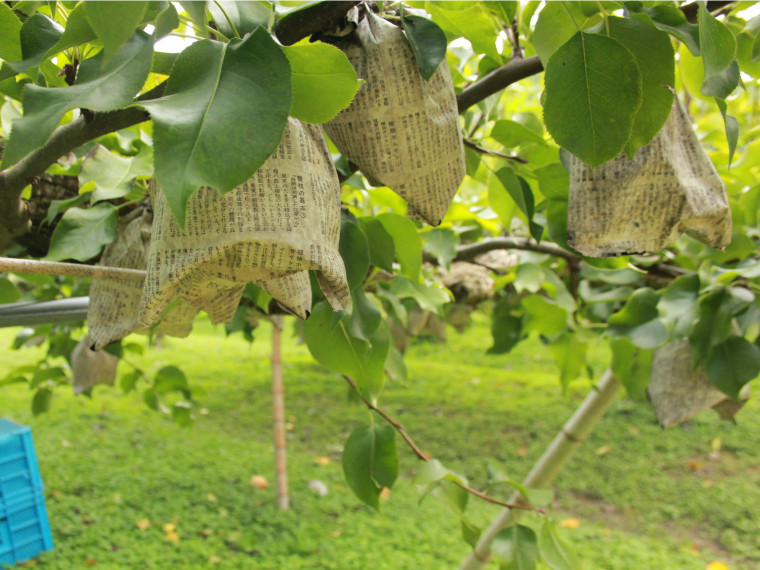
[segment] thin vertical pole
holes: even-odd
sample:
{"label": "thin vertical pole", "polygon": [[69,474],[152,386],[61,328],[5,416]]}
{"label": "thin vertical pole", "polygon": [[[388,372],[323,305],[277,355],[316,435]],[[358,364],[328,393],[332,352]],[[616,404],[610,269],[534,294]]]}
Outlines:
{"label": "thin vertical pole", "polygon": [[284,388],[282,369],[281,348],[281,336],[284,318],[280,314],[270,317],[273,325],[272,334],[272,357],[273,416],[276,477],[277,507],[284,510],[289,510],[289,501],[287,477],[286,452],[285,421]]}

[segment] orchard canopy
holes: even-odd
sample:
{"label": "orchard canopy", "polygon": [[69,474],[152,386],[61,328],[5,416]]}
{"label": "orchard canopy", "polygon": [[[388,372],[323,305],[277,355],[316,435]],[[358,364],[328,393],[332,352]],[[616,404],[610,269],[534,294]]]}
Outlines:
{"label": "orchard canopy", "polygon": [[[609,345],[609,367],[631,397],[653,399],[661,424],[670,425],[713,405],[732,418],[760,368],[760,262],[758,258],[760,18],[754,2],[597,1],[593,2],[221,2],[8,1],[0,4],[0,150],[0,248],[5,257],[149,270],[121,280],[42,275],[22,270],[0,274],[0,304],[86,296],[106,314],[126,298],[127,283],[139,287],[129,324],[90,343],[116,356],[140,348],[125,335],[133,331],[187,334],[197,308],[251,339],[258,319],[283,310],[301,317],[303,335],[318,363],[350,378],[367,405],[377,406],[386,379],[404,379],[403,348],[410,337],[467,325],[471,311],[482,310],[492,317],[492,339],[484,339],[482,354],[507,352],[527,337],[540,337],[555,357],[560,385],[602,374],[585,360],[590,345]],[[13,370],[0,384],[27,383],[38,413],[72,380],[71,352],[87,330],[81,321],[24,328],[14,346],[46,342],[49,356],[34,369]],[[345,453],[373,453],[373,468],[347,464],[348,483],[370,505],[396,477],[394,431],[372,425],[351,435]],[[173,365],[152,378],[135,369],[118,379],[123,390],[143,390],[147,404],[184,422],[193,415],[192,381]],[[429,482],[455,477],[439,465],[428,470]],[[128,233],[133,231],[140,267],[126,254]],[[255,233],[277,226],[274,239]]]}

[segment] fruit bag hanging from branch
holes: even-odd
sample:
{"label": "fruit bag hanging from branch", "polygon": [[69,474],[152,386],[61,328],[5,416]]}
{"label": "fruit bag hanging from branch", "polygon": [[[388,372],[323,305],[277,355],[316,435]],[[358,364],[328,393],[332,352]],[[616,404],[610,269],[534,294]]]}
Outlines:
{"label": "fruit bag hanging from branch", "polygon": [[568,245],[590,257],[609,257],[658,251],[671,244],[684,232],[716,248],[723,249],[730,243],[732,226],[725,186],[699,141],[685,112],[676,98],[668,120],[652,142],[640,149],[632,161],[624,154],[596,168],[589,167],[576,158],[572,157],[568,210]]}
{"label": "fruit bag hanging from branch", "polygon": [[464,148],[461,135],[455,93],[447,62],[444,58],[428,82],[421,75],[412,49],[400,28],[362,6],[351,10],[348,17],[349,24],[357,26],[354,31],[344,36],[323,36],[323,40],[332,43],[344,51],[359,77],[365,81],[350,106],[324,125],[326,133],[345,157],[357,165],[373,185],[386,185],[408,201],[410,214],[435,226],[440,224],[465,174]]}
{"label": "fruit bag hanging from branch", "polygon": [[[149,329],[139,326],[138,313],[144,284],[144,280],[132,280],[96,278],[91,281],[88,314],[88,347],[96,352],[107,345],[132,333],[148,333]],[[151,228],[153,216],[150,211],[142,208],[132,212],[120,220],[116,240],[105,247],[99,263],[105,266],[144,270],[147,266]],[[190,334],[197,310],[185,302],[180,301],[164,311],[156,325],[155,331],[177,337],[185,337]]]}
{"label": "fruit bag hanging from branch", "polygon": [[203,187],[189,199],[186,212],[186,229],[181,229],[174,219],[162,190],[152,183],[151,192],[154,209],[154,221],[147,276],[141,304],[140,319],[144,326],[156,321],[165,307],[177,297],[182,297],[193,306],[209,313],[212,323],[232,321],[246,284],[251,282],[265,290],[286,310],[305,319],[311,310],[311,289],[308,270],[315,270],[317,279],[327,299],[336,310],[344,309],[350,298],[343,261],[338,251],[340,224],[340,190],[337,176],[321,128],[289,118],[279,146],[264,164],[250,179],[234,190],[221,195],[214,189]]}

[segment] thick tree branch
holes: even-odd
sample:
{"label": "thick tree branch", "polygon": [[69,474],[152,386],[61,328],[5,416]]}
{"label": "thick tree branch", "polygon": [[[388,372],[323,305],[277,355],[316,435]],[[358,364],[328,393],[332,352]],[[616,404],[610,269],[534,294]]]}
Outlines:
{"label": "thick tree branch", "polygon": [[108,278],[124,280],[144,280],[147,274],[146,270],[140,270],[116,267],[77,264],[73,263],[58,262],[0,257],[0,271],[19,273],[41,274],[99,278]]}
{"label": "thick tree branch", "polygon": [[539,73],[544,69],[537,55],[522,59],[513,59],[508,63],[492,71],[462,91],[457,96],[458,112],[462,113],[467,109],[493,94],[520,80]]}
{"label": "thick tree branch", "polygon": [[[699,2],[695,2],[679,7],[689,22],[696,23],[698,14]],[[715,0],[707,1],[707,9],[709,12],[713,12],[733,3],[733,1]]]}
{"label": "thick tree branch", "polygon": [[341,22],[351,8],[361,3],[357,1],[327,1],[288,14],[276,23],[274,27],[274,32],[278,40],[284,45],[289,46],[313,34],[329,30],[333,28]]}
{"label": "thick tree branch", "polygon": [[528,238],[518,238],[503,237],[489,239],[479,242],[457,246],[455,261],[471,261],[480,254],[495,250],[513,250],[511,249],[530,251],[547,254],[564,259],[570,262],[576,262],[580,261],[581,257],[566,250],[556,244],[549,242],[538,243]]}
{"label": "thick tree branch", "polygon": [[[362,395],[355,381],[347,375],[342,376],[368,408],[377,413],[391,425],[399,434],[409,446],[419,459],[426,462],[430,459],[416,444],[408,434],[402,425],[381,409],[377,407]],[[455,482],[459,487],[471,494],[491,503],[499,505],[509,509],[513,508],[517,509],[534,511],[544,513],[542,509],[521,504],[511,504],[502,502],[495,499],[460,482]]]}

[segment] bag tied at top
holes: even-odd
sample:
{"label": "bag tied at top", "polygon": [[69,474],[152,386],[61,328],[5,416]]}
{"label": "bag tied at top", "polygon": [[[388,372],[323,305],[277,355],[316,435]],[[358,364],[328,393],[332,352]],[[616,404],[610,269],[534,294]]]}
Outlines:
{"label": "bag tied at top", "polygon": [[667,122],[651,143],[639,149],[633,161],[623,154],[593,170],[573,156],[571,165],[568,211],[568,244],[586,256],[607,257],[658,251],[671,244],[684,232],[722,250],[730,243],[732,226],[725,186],[699,141],[685,112],[676,98]]}
{"label": "bag tied at top", "polygon": [[357,25],[355,32],[343,37],[324,36],[324,40],[332,43],[344,51],[359,77],[366,80],[350,106],[324,125],[325,131],[339,150],[365,174],[372,184],[388,186],[408,202],[411,217],[419,217],[435,227],[440,224],[465,174],[464,148],[460,131],[456,98],[447,62],[443,60],[428,82],[421,76],[413,51],[401,29],[368,10],[355,8],[348,15]]}
{"label": "bag tied at top", "polygon": [[141,301],[140,322],[147,326],[156,321],[165,307],[178,296],[208,313],[213,323],[232,321],[246,283],[252,282],[270,294],[287,310],[304,319],[311,310],[311,289],[308,270],[315,270],[317,279],[329,302],[337,310],[344,309],[350,298],[344,265],[338,250],[340,226],[340,190],[337,176],[321,128],[289,118],[279,146],[264,164],[250,179],[234,190],[221,195],[214,189],[203,187],[188,200],[186,215],[186,229],[182,230],[175,221],[162,191],[153,181],[150,188],[155,212],[146,283]]}

